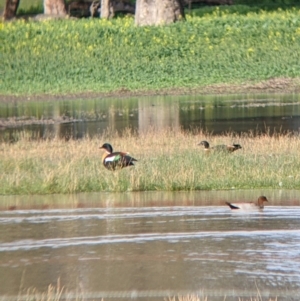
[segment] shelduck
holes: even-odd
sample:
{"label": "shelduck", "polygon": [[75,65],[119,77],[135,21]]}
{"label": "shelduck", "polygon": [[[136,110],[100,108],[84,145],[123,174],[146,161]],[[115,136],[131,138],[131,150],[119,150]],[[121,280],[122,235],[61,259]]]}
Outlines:
{"label": "shelduck", "polygon": [[204,150],[208,152],[211,151],[224,152],[228,152],[230,153],[242,148],[240,144],[224,145],[218,145],[211,147],[207,141],[202,141],[197,145],[201,145],[204,146]]}
{"label": "shelduck", "polygon": [[113,152],[113,150],[112,146],[108,143],[104,143],[100,148],[105,150],[105,152],[102,157],[102,162],[105,168],[109,170],[114,170],[121,169],[125,167],[134,165],[134,161],[138,161],[135,158],[131,157],[128,153],[124,152]]}
{"label": "shelduck", "polygon": [[260,196],[257,201],[257,202],[242,203],[242,202],[237,203],[233,203],[227,202],[225,203],[233,210],[247,210],[251,211],[256,210],[263,210],[264,208],[264,202],[268,202],[268,199],[264,196]]}

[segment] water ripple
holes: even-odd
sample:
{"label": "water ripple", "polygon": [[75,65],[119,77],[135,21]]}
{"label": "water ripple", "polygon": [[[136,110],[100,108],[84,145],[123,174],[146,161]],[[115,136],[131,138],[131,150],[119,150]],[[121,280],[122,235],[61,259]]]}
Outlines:
{"label": "water ripple", "polygon": [[138,207],[134,208],[102,209],[103,208],[87,209],[48,210],[33,210],[5,211],[0,213],[0,224],[29,222],[30,223],[42,223],[56,221],[60,222],[82,220],[91,220],[120,219],[136,219],[162,217],[178,217],[182,216],[187,217],[191,216],[196,217],[201,217],[202,220],[221,220],[235,218],[245,218],[245,216],[249,219],[259,219],[262,217],[265,219],[281,218],[288,219],[300,218],[300,207],[278,207],[280,206],[269,207],[263,212],[230,212],[227,207],[206,206],[208,207],[159,207],[155,208],[151,207],[142,208]]}
{"label": "water ripple", "polygon": [[[41,248],[60,248],[74,246],[93,245],[110,244],[133,243],[137,243],[153,241],[170,241],[168,242],[192,239],[200,239],[206,237],[212,239],[217,239],[229,237],[233,238],[236,237],[244,237],[248,239],[257,239],[258,236],[260,239],[273,237],[271,238],[275,240],[292,238],[296,241],[292,244],[296,246],[300,240],[300,229],[281,230],[277,229],[273,230],[233,231],[218,232],[220,231],[191,232],[173,233],[160,234],[162,233],[152,233],[148,234],[146,233],[135,235],[111,235],[97,236],[75,237],[61,238],[38,240],[34,240],[30,239],[13,241],[14,242],[1,243],[0,248],[0,252],[6,251],[27,250]],[[273,242],[269,245],[277,248],[281,245]],[[254,252],[254,250],[247,250],[250,252]],[[286,243],[283,248],[287,248]]]}

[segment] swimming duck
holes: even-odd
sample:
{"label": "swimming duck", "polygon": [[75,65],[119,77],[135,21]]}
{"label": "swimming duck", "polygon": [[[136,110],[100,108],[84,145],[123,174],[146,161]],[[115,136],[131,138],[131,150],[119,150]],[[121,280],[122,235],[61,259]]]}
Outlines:
{"label": "swimming duck", "polygon": [[205,151],[209,151],[212,150],[220,152],[228,152],[230,153],[242,148],[240,144],[224,145],[218,145],[211,147],[207,141],[202,141],[197,145],[203,145]]}
{"label": "swimming duck", "polygon": [[100,148],[105,150],[105,152],[102,157],[102,162],[105,168],[109,169],[107,170],[112,170],[121,169],[125,167],[134,165],[134,161],[138,161],[136,159],[128,155],[128,153],[124,152],[113,152],[113,150],[112,146],[108,143],[104,143]]}
{"label": "swimming duck", "polygon": [[250,210],[248,211],[255,210],[262,210],[264,207],[264,202],[268,202],[267,198],[264,196],[260,196],[257,201],[255,204],[255,202],[245,203],[232,203],[226,202],[226,204],[231,208],[229,209],[236,210]]}

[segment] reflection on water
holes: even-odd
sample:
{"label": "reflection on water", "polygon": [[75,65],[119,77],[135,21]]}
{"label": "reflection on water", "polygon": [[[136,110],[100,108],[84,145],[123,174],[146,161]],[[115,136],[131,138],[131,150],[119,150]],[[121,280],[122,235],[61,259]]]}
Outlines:
{"label": "reflection on water", "polygon": [[[49,283],[55,283],[59,276],[63,285],[74,291],[80,286],[86,297],[96,300],[103,298],[111,300],[160,300],[171,295],[194,293],[210,297],[211,300],[237,300],[237,296],[256,297],[258,288],[263,297],[277,296],[279,300],[297,300],[292,298],[300,295],[300,211],[298,191],[249,191],[201,192],[189,193],[170,193],[82,194],[74,198],[69,207],[59,208],[59,204],[53,204],[51,209],[31,209],[20,206],[20,210],[0,212],[0,275],[1,279],[0,296],[11,296],[11,301],[17,296],[21,281],[24,288],[35,287],[45,291]],[[270,203],[262,213],[233,213],[223,203],[227,200],[252,200],[262,193],[267,195]],[[80,202],[84,208],[74,208]],[[93,203],[93,208],[87,205]]]}
{"label": "reflection on water", "polygon": [[0,103],[0,138],[14,140],[17,133],[24,130],[30,133],[33,138],[45,138],[55,136],[66,138],[80,138],[87,135],[91,137],[101,134],[108,129],[121,132],[126,128],[139,132],[155,129],[171,128],[188,130],[199,129],[216,134],[232,131],[237,133],[250,132],[274,132],[285,131],[298,132],[300,121],[300,108],[299,95],[279,95],[270,94],[250,96],[246,95],[216,96],[173,96],[143,97],[127,99],[105,99],[68,101]]}
{"label": "reflection on water", "polygon": [[299,190],[247,190],[207,191],[203,190],[199,191],[158,191],[111,193],[107,192],[95,193],[89,193],[67,194],[57,195],[53,194],[47,195],[10,195],[0,196],[0,210],[29,210],[64,209],[89,208],[103,208],[134,207],[152,206],[152,207],[185,206],[215,206],[224,205],[226,201],[232,202],[245,201],[256,201],[259,195],[266,195],[271,201],[272,205],[293,206],[300,206]]}

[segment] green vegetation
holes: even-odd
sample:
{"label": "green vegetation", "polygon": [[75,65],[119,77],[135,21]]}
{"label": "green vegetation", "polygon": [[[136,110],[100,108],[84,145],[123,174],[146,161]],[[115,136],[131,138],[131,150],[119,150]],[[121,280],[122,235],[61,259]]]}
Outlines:
{"label": "green vegetation", "polygon": [[187,20],[167,26],[155,27],[135,27],[133,18],[128,17],[111,20],[92,19],[44,21],[40,22],[19,20],[15,22],[0,23],[0,94],[74,93],[79,92],[107,92],[124,89],[133,90],[154,90],[166,88],[185,87],[196,88],[211,84],[228,83],[228,84],[262,80],[277,77],[300,78],[300,69],[298,52],[300,47],[300,18],[298,9],[292,8],[284,10],[278,9],[271,11],[259,10],[246,13],[244,6],[213,7],[199,17],[194,10],[191,16],[187,14]]}
{"label": "green vegetation", "polygon": [[[34,13],[42,13],[43,11],[43,1],[41,0],[20,0],[19,6],[18,8],[17,15],[31,14]],[[4,0],[2,1],[0,1],[0,11],[3,9],[6,1]]]}
{"label": "green vegetation", "polygon": [[17,14],[19,16],[34,15],[38,14],[42,14],[44,10],[43,5],[44,4],[39,1],[25,1],[27,0],[23,1],[25,2],[21,1],[21,4],[18,9]]}
{"label": "green vegetation", "polygon": [[[209,137],[202,133],[198,135],[169,131],[161,131],[135,135],[126,132],[123,136],[119,136],[115,133],[110,133],[103,137],[66,142],[58,139],[50,140],[33,141],[29,138],[23,136],[14,144],[4,143],[0,144],[1,157],[0,194],[4,195],[15,194],[41,194],[110,191],[110,192],[160,190],[170,191],[181,190],[190,190],[272,188],[300,189],[300,175],[299,138],[292,135],[282,135],[275,137],[267,135],[259,135],[255,137],[251,134],[240,137],[235,137],[231,135]],[[105,142],[109,142],[116,150],[127,151],[138,160],[135,167],[126,168],[115,172],[108,171],[102,165],[101,161],[102,151],[98,148]],[[202,140],[208,140],[212,145],[239,143],[243,148],[231,154],[212,153],[208,155],[203,151],[202,147],[197,145]]]}

